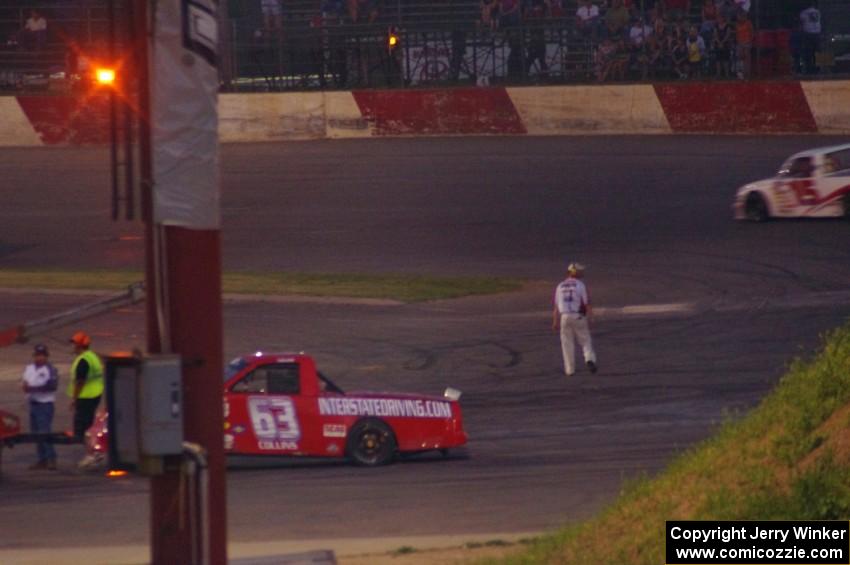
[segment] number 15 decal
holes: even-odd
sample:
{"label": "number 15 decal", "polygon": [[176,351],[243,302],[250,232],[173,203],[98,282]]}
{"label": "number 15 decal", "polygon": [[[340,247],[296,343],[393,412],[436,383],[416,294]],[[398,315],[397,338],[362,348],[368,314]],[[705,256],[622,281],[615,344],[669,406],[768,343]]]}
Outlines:
{"label": "number 15 decal", "polygon": [[286,397],[251,397],[248,402],[251,420],[256,437],[263,440],[281,440],[296,441],[300,439],[300,428],[297,418],[295,407],[291,399]]}

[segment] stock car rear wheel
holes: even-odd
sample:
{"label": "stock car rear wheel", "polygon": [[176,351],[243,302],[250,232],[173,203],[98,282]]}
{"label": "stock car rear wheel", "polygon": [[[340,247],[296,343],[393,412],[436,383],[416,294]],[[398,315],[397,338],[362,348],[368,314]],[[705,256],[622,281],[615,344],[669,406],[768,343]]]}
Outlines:
{"label": "stock car rear wheel", "polygon": [[369,419],[360,421],[350,430],[347,442],[347,454],[357,465],[368,466],[377,466],[389,464],[396,457],[397,445],[396,439],[390,427],[380,420]]}
{"label": "stock car rear wheel", "polygon": [[746,218],[751,221],[756,222],[763,222],[768,220],[770,216],[768,210],[767,205],[762,195],[756,192],[750,192],[746,198],[745,209]]}

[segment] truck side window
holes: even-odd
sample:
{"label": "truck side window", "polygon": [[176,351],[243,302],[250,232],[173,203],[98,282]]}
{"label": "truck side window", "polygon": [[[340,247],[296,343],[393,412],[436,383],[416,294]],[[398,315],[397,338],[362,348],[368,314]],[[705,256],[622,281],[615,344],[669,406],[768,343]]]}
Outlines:
{"label": "truck side window", "polygon": [[300,393],[300,380],[299,365],[293,363],[287,364],[275,365],[267,368],[268,390],[269,394],[277,394],[296,395]]}
{"label": "truck side window", "polygon": [[298,364],[289,363],[287,364],[276,364],[259,367],[247,375],[233,386],[232,392],[279,394],[292,395],[300,394],[300,374]]}

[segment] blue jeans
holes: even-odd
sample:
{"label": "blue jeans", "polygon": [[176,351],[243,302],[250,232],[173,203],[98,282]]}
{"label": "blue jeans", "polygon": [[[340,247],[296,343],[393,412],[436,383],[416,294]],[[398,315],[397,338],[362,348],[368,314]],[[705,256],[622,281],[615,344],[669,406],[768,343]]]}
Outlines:
{"label": "blue jeans", "polygon": [[[54,403],[50,402],[45,403],[35,402],[30,402],[30,428],[32,433],[50,433],[54,414]],[[54,446],[50,443],[46,442],[38,442],[37,447],[38,462],[54,461],[56,457]]]}

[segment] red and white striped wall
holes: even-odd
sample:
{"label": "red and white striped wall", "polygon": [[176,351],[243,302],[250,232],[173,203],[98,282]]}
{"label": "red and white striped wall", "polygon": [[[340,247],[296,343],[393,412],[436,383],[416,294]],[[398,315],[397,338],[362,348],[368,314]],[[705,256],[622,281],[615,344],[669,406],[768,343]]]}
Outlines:
{"label": "red and white striped wall", "polygon": [[[439,135],[553,135],[701,133],[720,134],[805,133],[850,134],[850,81],[774,82],[720,82],[626,85],[464,88],[370,91],[255,94],[225,94],[220,97],[220,134],[222,142],[248,142],[324,138]],[[0,98],[0,146],[14,146],[103,143],[107,141],[107,105],[104,99],[77,100],[69,97],[21,96]]]}

